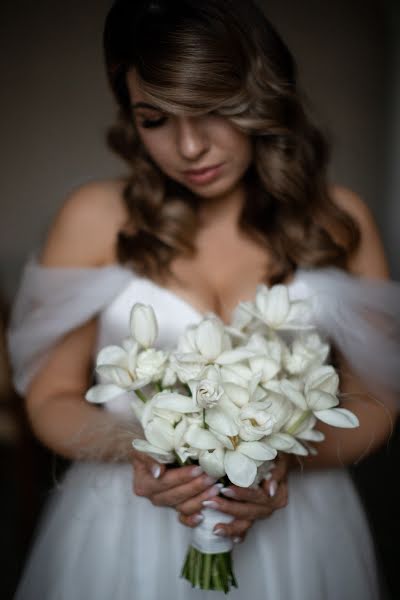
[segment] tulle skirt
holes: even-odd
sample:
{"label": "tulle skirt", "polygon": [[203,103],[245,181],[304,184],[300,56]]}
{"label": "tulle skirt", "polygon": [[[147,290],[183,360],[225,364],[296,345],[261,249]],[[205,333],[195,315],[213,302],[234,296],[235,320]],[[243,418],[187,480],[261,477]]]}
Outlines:
{"label": "tulle skirt", "polygon": [[[221,592],[207,592],[194,589],[179,575],[190,540],[191,530],[178,522],[174,509],[155,507],[147,500],[132,493],[132,468],[128,465],[80,463],[72,466],[54,493],[40,525],[32,551],[16,595],[16,600],[215,600]],[[255,522],[244,541],[233,549],[234,568],[240,588],[230,591],[229,600],[374,600],[382,598],[379,589],[373,546],[361,504],[346,470],[337,469],[318,472],[294,473],[289,476],[289,504],[266,519]]]}

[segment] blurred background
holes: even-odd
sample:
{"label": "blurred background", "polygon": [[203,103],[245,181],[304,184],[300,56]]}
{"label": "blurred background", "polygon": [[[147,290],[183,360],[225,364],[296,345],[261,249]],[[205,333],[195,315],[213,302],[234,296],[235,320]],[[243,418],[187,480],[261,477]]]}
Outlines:
{"label": "blurred background", "polygon": [[[0,323],[3,333],[24,262],[28,254],[40,245],[47,228],[66,195],[75,187],[90,180],[118,175],[124,172],[124,165],[106,149],[104,132],[114,117],[114,108],[104,75],[101,46],[102,26],[111,0],[71,0],[67,2],[14,0],[3,0],[0,6],[1,40],[0,64],[2,73],[0,111],[2,144],[1,148]],[[371,208],[380,227],[394,277],[400,280],[399,243],[397,232],[400,221],[400,3],[396,0],[301,0],[259,0],[262,6],[297,58],[302,85],[309,99],[317,122],[329,133],[333,143],[332,181],[350,187],[361,195]],[[2,534],[0,598],[11,598],[39,513],[63,464],[44,450],[33,439],[26,424],[22,401],[12,391],[3,335],[0,345],[2,363],[0,371],[0,461],[2,488],[0,503]],[[399,454],[399,435],[396,430],[388,446],[351,470],[370,518],[383,571],[393,598],[400,598],[400,587],[396,570],[399,494],[394,490]]]}

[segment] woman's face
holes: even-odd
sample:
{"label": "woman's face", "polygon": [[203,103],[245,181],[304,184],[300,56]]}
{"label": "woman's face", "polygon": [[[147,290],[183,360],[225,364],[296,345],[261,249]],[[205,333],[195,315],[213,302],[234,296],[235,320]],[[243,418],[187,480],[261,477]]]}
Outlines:
{"label": "woman's face", "polygon": [[251,138],[239,130],[225,118],[211,113],[200,116],[178,116],[166,113],[159,109],[146,98],[146,94],[141,90],[140,81],[133,69],[127,76],[127,82],[130,93],[136,126],[142,141],[149,155],[164,173],[200,196],[207,198],[214,198],[227,195],[237,189],[241,184],[243,176],[250,164],[253,156]]}

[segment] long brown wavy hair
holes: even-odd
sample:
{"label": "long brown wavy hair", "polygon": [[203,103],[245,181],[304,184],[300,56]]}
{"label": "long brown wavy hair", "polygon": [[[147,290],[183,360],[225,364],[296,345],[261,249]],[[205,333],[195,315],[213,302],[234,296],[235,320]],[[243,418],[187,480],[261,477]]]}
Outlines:
{"label": "long brown wavy hair", "polygon": [[250,0],[116,0],[107,17],[104,34],[104,50],[108,78],[119,107],[118,121],[108,132],[108,145],[130,164],[130,174],[124,189],[124,199],[130,222],[117,237],[117,256],[120,263],[130,263],[138,273],[162,279],[176,255],[195,253],[193,240],[199,226],[198,213],[199,200],[192,192],[165,175],[146,153],[135,127],[126,79],[127,72],[134,67],[140,78],[142,88],[160,108],[173,114],[202,114],[212,111],[227,118],[253,139],[254,161],[245,175],[248,197],[243,207],[239,222],[241,230],[264,246],[273,257],[274,271],[264,274],[268,283],[283,281],[298,267],[333,265],[345,268],[349,256],[359,244],[359,231],[355,222],[331,200],[327,180],[329,148],[323,135],[307,116],[302,95],[298,88],[296,65],[287,47],[259,8]]}

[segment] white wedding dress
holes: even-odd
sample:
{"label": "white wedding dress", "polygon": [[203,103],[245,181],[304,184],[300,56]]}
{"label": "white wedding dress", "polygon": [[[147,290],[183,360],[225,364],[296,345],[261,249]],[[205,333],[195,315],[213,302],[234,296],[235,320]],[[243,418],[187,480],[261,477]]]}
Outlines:
{"label": "white wedding dress", "polygon": [[[206,592],[193,589],[179,576],[192,531],[178,522],[174,509],[155,507],[145,498],[135,496],[132,490],[132,467],[128,464],[105,464],[81,462],[73,464],[55,490],[38,530],[35,542],[16,595],[16,600],[176,600],[215,599],[220,592]],[[254,523],[244,542],[233,549],[234,567],[240,588],[230,591],[231,600],[376,600],[383,597],[379,584],[372,541],[361,504],[346,469],[335,469],[289,474],[289,504],[268,518]],[[185,301],[170,291],[121,267],[115,266],[93,269],[53,269],[39,266],[33,259],[26,268],[15,306],[9,334],[9,341],[17,388],[23,393],[32,375],[43,361],[47,351],[62,334],[83,322],[96,312],[100,315],[97,348],[119,342],[128,335],[128,317],[133,302],[149,303],[154,307],[159,323],[159,347],[173,346],[186,326],[201,319],[202,315]],[[315,319],[321,324],[329,322],[328,330],[344,336],[350,318],[353,327],[357,326],[355,309],[350,307],[352,299],[365,297],[361,290],[364,283],[334,270],[325,269],[313,272],[299,271],[289,290],[293,297],[313,298]],[[123,396],[107,405],[107,409],[123,413],[129,410],[129,398]],[[347,336],[341,347],[349,355],[360,340],[358,331],[355,340]],[[381,293],[371,282],[366,282],[368,289],[375,289],[369,296],[373,306],[379,305]],[[393,294],[400,298],[397,284],[385,283],[390,289],[389,297],[393,299],[391,318],[396,310]],[[382,335],[374,329],[377,342],[384,343]],[[394,373],[399,362],[385,367]],[[332,299],[343,301],[343,294],[346,302],[341,308]],[[335,318],[342,324],[339,333]]]}

